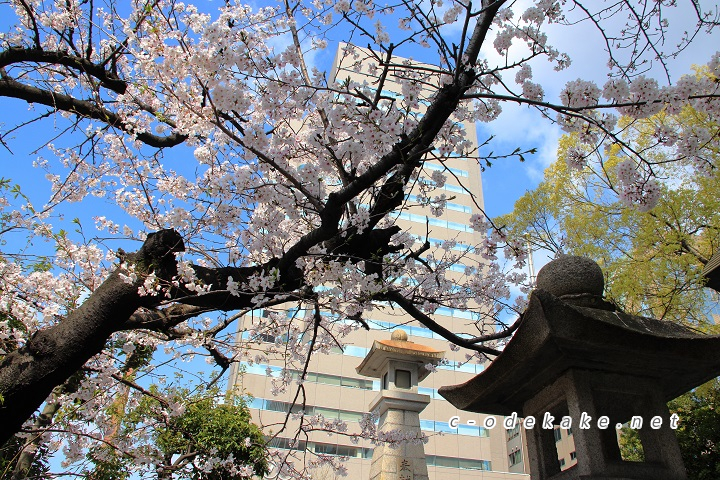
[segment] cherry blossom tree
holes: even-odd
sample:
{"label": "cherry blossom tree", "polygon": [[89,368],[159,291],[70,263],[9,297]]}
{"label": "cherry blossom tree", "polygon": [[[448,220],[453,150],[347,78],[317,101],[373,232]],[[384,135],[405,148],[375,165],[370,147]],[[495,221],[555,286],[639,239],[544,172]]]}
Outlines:
{"label": "cherry blossom tree", "polygon": [[[34,115],[26,121],[3,117],[2,144],[11,153],[14,133],[52,122],[55,131],[38,130],[47,143],[35,167],[44,170],[53,193],[38,207],[9,179],[1,179],[0,321],[0,443],[21,431],[29,438],[59,434],[74,437],[72,460],[97,436],[69,417],[63,429],[42,430],[33,417],[45,401],[79,404],[75,419],[92,419],[98,429],[110,428],[113,419],[102,413],[118,383],[145,395],[144,388],[120,374],[124,357],[138,347],[202,352],[223,369],[255,355],[247,345],[230,342],[235,319],[253,309],[290,304],[316,312],[303,320],[270,315],[258,329],[286,331],[291,363],[306,369],[311,355],[341,344],[348,328],[364,328],[363,313],[379,305],[392,305],[456,345],[480,356],[497,354],[494,342],[510,335],[518,325],[500,323],[498,313],[509,305],[509,286],[524,280],[503,265],[522,266],[525,254],[481,215],[473,216],[472,228],[488,235],[472,248],[489,262],[457,280],[445,273],[460,257],[449,248],[430,265],[422,256],[431,246],[403,231],[394,221],[407,204],[410,189],[439,216],[447,199],[438,192],[451,171],[427,173],[423,165],[428,155],[441,162],[457,154],[483,163],[522,152],[487,154],[470,149],[462,124],[495,121],[506,102],[525,104],[568,132],[577,132],[584,148],[572,160],[581,165],[589,157],[583,153],[614,144],[626,156],[620,189],[626,202],[645,210],[652,208],[660,181],[652,147],[639,150],[623,141],[616,123],[617,113],[637,119],[689,105],[713,118],[719,114],[720,55],[709,56],[706,76],[684,76],[672,85],[669,70],[674,56],[718,23],[717,10],[706,12],[699,2],[630,1],[607,5],[541,0],[522,8],[506,0],[399,2],[378,6],[372,0],[290,1],[255,9],[229,2],[213,13],[173,0],[123,2],[12,0],[2,5],[2,18],[15,18],[0,38],[0,95],[15,105],[26,101]],[[569,82],[558,98],[546,98],[543,85],[533,81],[533,67],[544,59],[562,71],[571,59],[549,41],[546,29],[585,21],[603,40],[608,82],[602,87],[586,79]],[[697,155],[702,148],[720,148],[717,127],[669,145],[659,131],[657,147],[673,149],[669,159],[691,175],[713,173],[716,165]],[[342,53],[344,65],[376,75],[366,83],[331,77],[310,64],[314,52],[348,41]],[[123,212],[116,217],[95,215],[96,235],[81,222],[63,219],[68,203],[92,208],[102,198]],[[480,320],[464,332],[451,332],[433,317],[439,306],[476,309]],[[677,8],[693,12],[696,27],[667,49]],[[387,96],[382,88],[391,79],[401,84],[401,98]],[[161,461],[137,449],[138,466]],[[61,388],[79,372],[84,374],[77,388]],[[284,376],[279,388],[291,388],[291,376]],[[343,431],[345,425],[307,425]],[[333,320],[338,316],[355,321],[354,326]],[[356,435],[372,435],[371,423]],[[663,82],[648,75],[660,68]],[[177,410],[165,402],[168,416]],[[130,452],[130,443],[116,446]]]}

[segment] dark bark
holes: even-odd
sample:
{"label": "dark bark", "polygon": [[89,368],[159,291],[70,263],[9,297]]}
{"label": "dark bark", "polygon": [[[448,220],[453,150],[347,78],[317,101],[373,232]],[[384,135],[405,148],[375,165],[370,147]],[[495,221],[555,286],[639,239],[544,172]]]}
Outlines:
{"label": "dark bark", "polygon": [[[48,51],[36,48],[11,47],[0,52],[0,95],[19,99],[48,106],[58,111],[67,111],[82,117],[96,119],[130,134],[135,134],[138,140],[150,146],[157,148],[171,147],[184,142],[188,136],[177,133],[161,136],[146,132],[135,133],[131,124],[127,124],[118,114],[93,101],[78,98],[18,81],[6,72],[5,68],[16,64],[27,63],[43,63],[62,66],[93,78],[101,86],[119,94],[125,94],[128,82],[118,77],[116,73],[86,59],[63,51]],[[152,114],[158,113],[139,104],[140,108]]]}
{"label": "dark bark", "polygon": [[132,126],[127,124],[115,113],[102,107],[91,101],[77,99],[71,96],[23,84],[5,75],[0,81],[0,96],[12,97],[24,100],[29,103],[35,103],[45,105],[59,111],[66,111],[82,117],[96,119],[130,134],[136,134],[137,139],[150,146],[158,148],[175,146],[185,141],[187,136],[176,133],[165,136],[160,136],[146,132],[135,133]]}
{"label": "dark bark", "polygon": [[[90,296],[80,307],[70,313],[56,325],[39,331],[21,348],[10,353],[0,363],[0,393],[5,398],[0,408],[0,445],[19,431],[22,425],[40,406],[56,386],[63,383],[92,357],[101,352],[110,336],[119,329],[138,328],[160,330],[171,327],[184,320],[210,310],[234,310],[251,307],[255,292],[242,292],[239,296],[231,295],[226,289],[229,275],[239,282],[261,271],[268,271],[283,264],[289,266],[280,271],[280,280],[272,294],[276,295],[302,288],[304,281],[302,272],[292,263],[274,259],[263,265],[243,268],[210,268],[194,266],[197,276],[203,283],[212,285],[211,292],[200,295],[180,289],[171,289],[171,297],[187,305],[176,304],[164,310],[149,311],[140,307],[150,307],[165,299],[138,295],[138,288],[143,282],[143,274],[152,272],[169,284],[178,272],[174,254],[184,249],[181,237],[174,230],[164,230],[150,235],[139,251],[125,256],[124,262],[134,265],[140,277],[132,285],[120,278],[121,270],[117,268]],[[355,260],[371,259],[388,252],[389,237],[398,230],[394,228],[366,232],[349,242],[335,236],[336,254],[351,257]],[[329,227],[324,231],[337,232],[337,219],[333,218],[335,228]]]}
{"label": "dark bark", "polygon": [[[57,385],[62,384],[91,358],[102,350],[111,334],[148,300],[138,295],[138,287],[142,279],[134,284],[127,283],[121,278],[119,268],[106,279],[80,307],[70,313],[56,325],[39,331],[29,339],[25,345],[6,356],[0,363],[0,394],[5,398],[0,407],[0,445],[6,442],[37,409]],[[183,249],[182,239],[172,229],[149,235],[142,248],[132,256],[135,264],[150,271],[154,269],[164,275],[172,274],[174,267],[174,253]]]}
{"label": "dark bark", "polygon": [[114,73],[106,69],[101,65],[97,65],[86,59],[60,51],[50,51],[34,48],[11,47],[0,53],[0,68],[4,68],[13,64],[23,62],[44,63],[60,65],[70,68],[94,77],[100,81],[101,85],[119,94],[125,94],[128,84]]}

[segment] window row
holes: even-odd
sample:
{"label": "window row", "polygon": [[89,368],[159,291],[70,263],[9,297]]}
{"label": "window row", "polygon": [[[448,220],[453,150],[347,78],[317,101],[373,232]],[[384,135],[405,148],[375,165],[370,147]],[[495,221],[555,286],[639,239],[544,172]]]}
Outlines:
{"label": "window row", "polygon": [[457,176],[466,178],[470,176],[467,171],[455,168],[448,167],[444,165],[431,162],[425,162],[423,167],[430,170],[439,171],[444,171],[446,170],[451,172]]}
{"label": "window row", "polygon": [[270,441],[270,447],[279,449],[303,451],[311,451],[320,455],[333,455],[354,458],[372,458],[372,448],[366,448],[325,443],[300,440],[295,441],[287,438],[275,438]]}
{"label": "window row", "polygon": [[[430,244],[437,247],[442,245],[446,240],[439,239],[431,237],[426,237],[419,235],[414,235],[414,238],[421,243],[423,243],[427,240]],[[456,241],[452,249],[463,252],[472,253],[476,250],[474,247]]]}
{"label": "window row", "polygon": [[[382,322],[373,320],[368,322],[372,329],[400,329],[404,330],[410,335],[414,335],[429,338],[439,338],[437,337],[432,337],[419,327],[404,325],[400,326],[389,322]],[[484,365],[469,363],[451,362],[450,364],[437,366],[437,369],[475,374],[481,373],[484,369]],[[353,345],[347,345],[342,349],[335,347],[331,348],[331,352],[341,355],[363,358],[369,353],[369,349],[364,347],[360,347]],[[257,335],[256,335],[253,339],[266,338],[266,342],[273,343],[280,337]],[[241,338],[245,340],[251,339],[249,333],[246,331],[241,334]],[[433,393],[431,397],[437,399],[441,399],[437,393]],[[251,366],[247,366],[246,369],[249,373],[257,373],[255,372],[250,372]],[[391,325],[390,327],[380,326],[379,323]],[[263,375],[265,367],[263,367],[263,372],[257,374]],[[417,335],[419,330],[422,335]],[[426,391],[421,393],[429,394]],[[318,383],[328,383],[324,381]]]}
{"label": "window row", "polygon": [[420,420],[420,425],[422,430],[440,433],[464,435],[466,436],[489,437],[489,432],[486,428],[474,425],[468,425],[460,424],[455,428],[451,427],[448,422],[429,420]]}
{"label": "window row", "polygon": [[[311,382],[330,385],[353,388],[357,388],[372,391],[380,391],[380,382],[377,380],[369,380],[311,372],[306,375],[306,382]],[[262,364],[254,364],[252,365],[245,365],[245,373],[263,376],[275,375],[279,375],[282,369],[279,367]],[[438,393],[436,389],[425,387],[418,387],[418,393],[430,396],[433,400],[446,400]],[[298,376],[300,372],[293,371],[294,377]]]}
{"label": "window row", "polygon": [[[448,210],[459,211],[465,213],[472,213],[472,208],[469,206],[454,203],[450,202],[446,202],[446,207]],[[408,195],[407,197],[408,201],[417,202],[417,195]]]}
{"label": "window row", "polygon": [[[291,439],[283,438],[276,438],[270,441],[271,448],[302,451],[311,451],[317,454],[328,455],[334,455],[355,458],[363,458],[367,459],[372,458],[372,449],[368,448],[359,447],[308,441],[295,441]],[[488,471],[492,470],[490,461],[484,460],[469,459],[431,455],[426,455],[427,466],[430,466],[463,469],[482,470]]]}
{"label": "window row", "polygon": [[[360,421],[364,415],[364,413],[339,409],[308,405],[303,409],[301,405],[293,405],[287,402],[276,400],[258,398],[254,398],[248,403],[248,407],[253,409],[286,413],[298,413],[304,410],[306,415],[321,415],[328,419],[338,419],[348,422]],[[466,425],[460,425],[456,428],[451,428],[448,422],[421,419],[420,424],[421,430],[431,432],[442,432],[448,434],[453,434],[471,436],[486,437],[490,436],[488,430],[482,427]]]}
{"label": "window row", "polygon": [[[379,391],[379,381],[375,381],[367,379],[363,379],[311,372],[307,372],[305,381],[309,382],[368,390],[372,390]],[[264,364],[245,365],[245,372],[251,374],[266,376],[279,375],[283,368]],[[293,369],[292,374],[295,379],[299,378],[300,372]]]}
{"label": "window row", "polygon": [[467,233],[474,233],[472,227],[466,224],[462,224],[457,222],[452,222],[432,217],[404,212],[399,212],[398,218],[408,221],[430,225],[459,231]]}

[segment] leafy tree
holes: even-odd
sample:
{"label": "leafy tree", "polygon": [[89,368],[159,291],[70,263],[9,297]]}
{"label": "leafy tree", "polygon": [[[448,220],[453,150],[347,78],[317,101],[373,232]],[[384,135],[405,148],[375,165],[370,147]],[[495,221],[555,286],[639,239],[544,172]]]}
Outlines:
{"label": "leafy tree", "polygon": [[[715,294],[704,287],[702,272],[707,261],[720,246],[720,199],[717,194],[720,189],[720,177],[714,173],[690,178],[684,177],[672,167],[658,167],[658,172],[683,181],[662,185],[659,202],[648,212],[627,208],[617,194],[621,182],[617,172],[627,159],[618,145],[613,145],[606,151],[581,153],[588,156],[602,156],[602,162],[584,164],[583,168],[573,168],[567,158],[577,156],[582,148],[577,134],[563,136],[558,151],[559,159],[546,170],[544,179],[536,189],[527,193],[516,202],[513,212],[496,220],[510,238],[524,239],[537,249],[554,254],[571,254],[587,256],[599,262],[606,275],[606,296],[625,310],[637,314],[709,328],[709,311],[714,304]],[[717,130],[717,125],[690,107],[673,116],[663,112],[638,122],[620,121],[626,129],[623,141],[634,150],[646,150],[657,142],[658,130],[669,136],[679,136],[680,123],[688,130],[692,128]],[[718,150],[708,144],[701,152],[704,159],[714,165],[718,159]],[[667,151],[659,150],[654,153],[660,166]]]}
{"label": "leafy tree", "polygon": [[[672,26],[670,5],[623,2],[610,7],[541,1],[517,13],[506,0],[411,2],[379,6],[371,0],[326,2],[286,1],[274,6],[254,9],[228,2],[212,14],[173,0],[116,2],[11,0],[0,6],[0,17],[10,25],[0,38],[0,95],[9,106],[31,105],[30,114],[5,115],[0,140],[10,152],[14,133],[29,128],[46,144],[37,164],[52,192],[35,206],[26,191],[36,185],[0,179],[0,311],[22,325],[0,322],[3,343],[18,345],[0,359],[0,444],[22,430],[49,433],[27,422],[57,387],[79,372],[85,375],[77,390],[53,399],[66,408],[53,418],[53,434],[65,439],[67,461],[82,460],[118,422],[110,407],[121,384],[160,403],[159,418],[174,417],[175,404],[119,373],[125,360],[113,348],[165,347],[178,355],[203,353],[220,367],[211,384],[235,362],[253,359],[255,343],[266,334],[287,334],[283,352],[290,368],[304,371],[312,354],[341,344],[348,328],[338,317],[366,326],[362,314],[374,308],[396,308],[475,356],[498,354],[493,343],[515,330],[498,317],[517,278],[503,269],[497,254],[504,245],[511,262],[521,266],[525,256],[517,244],[506,244],[481,214],[469,218],[468,246],[489,261],[459,277],[445,273],[463,258],[451,248],[434,250],[432,263],[424,258],[431,242],[414,239],[395,222],[409,206],[408,193],[440,215],[448,199],[443,187],[453,171],[429,171],[428,158],[442,167],[452,155],[488,164],[496,158],[523,155],[522,151],[484,155],[467,142],[464,124],[495,121],[505,102],[524,104],[555,120],[591,149],[612,143],[629,156],[619,194],[638,208],[648,209],[658,200],[657,168],[668,161],[690,176],[715,165],[698,155],[698,147],[717,146],[717,134],[679,143],[660,160],[653,148],[638,150],[623,142],[615,121],[617,112],[637,119],[690,104],[710,118],[717,116],[719,54],[709,59],[706,76],[687,76],[666,86],[642,75],[657,61],[668,79],[672,56],[719,22],[696,2],[691,4],[697,23],[675,49],[662,50]],[[532,67],[545,58],[559,71],[571,60],[548,41],[547,25],[591,24],[606,45],[611,80],[602,88],[587,80],[570,81],[557,97],[545,98],[544,86],[532,81]],[[234,344],[231,325],[237,316],[255,309],[290,305],[314,313],[307,318],[263,317],[248,343]],[[372,75],[365,84],[339,74],[336,79],[308,65],[309,56],[340,40],[368,45],[362,49],[342,44],[340,66]],[[469,308],[478,320],[462,332],[450,332],[434,315],[438,307]],[[144,456],[141,439],[117,435],[112,448],[153,465],[167,464],[162,456]],[[189,423],[188,448],[204,446],[198,424]],[[89,233],[87,217],[74,217],[77,211],[99,213],[92,220],[102,233]],[[397,99],[384,91],[394,81],[403,95]],[[313,428],[303,416],[301,429]]]}
{"label": "leafy tree", "polygon": [[[649,211],[626,209],[618,195],[618,168],[625,159],[617,144],[602,152],[584,151],[576,133],[561,138],[558,153],[559,159],[548,168],[540,185],[517,201],[513,212],[495,220],[510,238],[523,238],[535,248],[555,254],[583,255],[598,260],[606,275],[606,296],[623,309],[637,314],[694,325],[710,331],[717,330],[708,313],[715,306],[715,294],[704,287],[703,267],[720,245],[718,230],[720,226],[720,177],[714,172],[663,186],[658,203]],[[676,433],[689,478],[695,480],[717,478],[720,456],[716,448],[719,420],[716,410],[720,382],[716,379],[668,403],[670,413],[677,413],[681,420]],[[641,121],[620,120],[626,129],[623,141],[635,150],[647,149],[660,140],[658,135],[678,138],[680,129],[717,130],[717,122],[688,106],[675,115],[662,112]],[[644,456],[638,431],[624,427],[619,441],[623,460],[643,462]],[[706,145],[698,152],[703,160],[715,166],[720,152],[713,145]],[[584,158],[581,165],[572,163],[578,156],[602,156],[602,160],[594,163]],[[660,165],[667,151],[659,150],[655,154]],[[664,174],[684,178],[667,167]]]}
{"label": "leafy tree", "polygon": [[[266,457],[266,441],[260,428],[253,423],[246,405],[243,400],[229,398],[224,402],[218,402],[218,389],[192,394],[189,390],[172,388],[165,391],[165,397],[145,396],[134,409],[122,418],[122,436],[132,436],[146,430],[150,432],[147,448],[158,449],[163,460],[154,465],[159,479],[184,478],[211,480],[248,478],[254,475],[261,476],[268,471],[268,461]],[[138,460],[113,449],[102,447],[89,452],[88,456],[91,461],[86,477],[95,480],[129,478],[129,465]],[[173,402],[172,414],[167,416],[166,401]],[[154,387],[150,390],[155,394],[159,390]]]}
{"label": "leafy tree", "polygon": [[668,406],[671,411],[678,414],[680,420],[676,433],[689,480],[708,480],[717,478],[720,473],[720,414],[718,410],[718,403],[720,399],[720,381],[715,379],[671,401]]}
{"label": "leafy tree", "polygon": [[644,461],[644,453],[638,430],[632,429],[628,426],[623,426],[620,431],[619,440],[619,446],[622,460],[640,462]]}
{"label": "leafy tree", "polygon": [[[191,404],[181,415],[171,419],[159,434],[157,442],[167,459],[171,459],[173,455],[213,458],[214,457],[232,461],[229,465],[212,466],[187,459],[185,464],[190,470],[190,478],[214,480],[242,478],[247,478],[248,474],[262,475],[269,470],[265,456],[265,440],[259,428],[253,424],[247,407],[241,402],[216,405],[213,398],[205,398]],[[249,465],[248,469],[233,473],[232,468],[237,467],[237,463]],[[176,460],[172,467],[183,468],[183,463]]]}

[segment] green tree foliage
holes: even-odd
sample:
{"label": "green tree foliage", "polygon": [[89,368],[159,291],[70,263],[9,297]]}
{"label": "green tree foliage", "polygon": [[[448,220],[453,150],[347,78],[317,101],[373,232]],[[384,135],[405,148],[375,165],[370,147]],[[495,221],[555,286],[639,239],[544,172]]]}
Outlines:
{"label": "green tree foliage", "polygon": [[720,381],[715,379],[681,396],[669,403],[670,410],[678,414],[680,421],[676,433],[688,475],[690,480],[712,480],[720,478],[720,414],[718,410],[720,398]]}
{"label": "green tree foliage", "polygon": [[[617,168],[625,159],[615,146],[604,152],[579,151],[578,133],[561,138],[558,151],[558,160],[547,169],[540,185],[517,201],[513,212],[495,220],[498,225],[503,225],[509,239],[522,239],[535,249],[557,254],[570,254],[590,257],[600,264],[606,276],[606,297],[627,312],[696,326],[708,330],[716,328],[709,317],[709,310],[715,307],[715,294],[703,286],[702,270],[707,261],[720,247],[720,176],[714,170],[705,175],[689,175],[687,169],[667,167],[657,171],[671,181],[664,182],[658,205],[647,213],[628,207],[621,201]],[[720,416],[717,412],[720,384],[717,379],[679,397],[668,404],[670,411],[679,415],[680,422],[676,433],[690,480],[720,479]],[[707,123],[707,118],[690,108],[672,116],[662,112],[652,117],[631,123],[623,118],[626,145],[642,153],[658,143],[658,131],[669,137],[680,123],[691,132],[693,125],[717,132],[718,126]],[[619,441],[623,460],[642,461],[644,457],[638,432],[624,427]],[[597,161],[584,161],[582,168],[574,168],[565,159],[579,154],[588,158],[597,157]],[[717,162],[720,152],[705,147],[699,161]],[[662,151],[655,154],[658,165],[662,165]]]}
{"label": "green tree foliage", "polygon": [[630,428],[629,426],[623,426],[620,432],[619,441],[619,445],[622,459],[626,461],[631,461],[640,462],[644,461],[644,452],[638,430]]}
{"label": "green tree foliage", "polygon": [[[711,292],[703,288],[702,271],[704,264],[720,246],[720,176],[713,172],[706,176],[689,176],[686,169],[666,167],[661,173],[671,180],[661,186],[661,198],[657,206],[648,212],[626,207],[619,197],[617,167],[624,159],[615,146],[604,152],[581,152],[589,158],[594,156],[603,161],[587,162],[582,169],[572,168],[564,159],[579,152],[578,133],[561,137],[557,161],[546,170],[544,179],[536,189],[528,192],[516,202],[513,212],[495,220],[497,225],[504,226],[509,238],[529,242],[534,250],[587,256],[597,261],[606,273],[606,297],[630,313],[675,321],[708,328],[708,310],[711,305]],[[694,124],[703,125],[704,117],[687,107],[682,113],[672,117],[663,113],[632,123],[625,121],[625,142],[633,148],[643,152],[653,143],[660,125]],[[717,161],[718,152],[706,149],[705,154]]]}
{"label": "green tree foliage", "polygon": [[[176,403],[166,405],[160,402],[161,397],[145,396],[137,408],[128,414],[124,423],[125,435],[131,435],[141,425],[153,424],[153,442],[165,460],[158,465],[158,477],[163,479],[178,478],[198,480],[238,480],[248,478],[251,474],[264,475],[269,469],[266,453],[266,442],[260,428],[253,423],[248,409],[243,400],[238,398],[227,398],[223,404],[218,402],[218,390],[213,390],[192,394],[188,389],[175,389],[170,395]],[[96,478],[112,478],[112,468],[122,466],[113,456],[102,459],[98,473],[105,474]],[[169,394],[165,391],[165,399]]]}
{"label": "green tree foliage", "polygon": [[[718,410],[720,398],[720,382],[717,378],[683,395],[668,403],[668,407],[671,413],[676,413],[680,419],[676,433],[682,456],[688,475],[688,480],[714,480],[720,477],[720,414]],[[623,459],[633,461],[643,461],[642,447],[637,430],[623,428],[619,443]]]}

